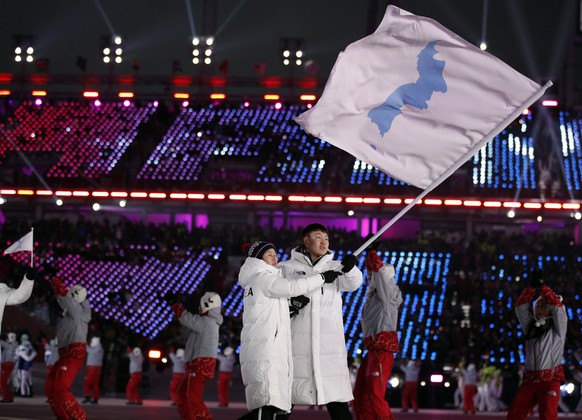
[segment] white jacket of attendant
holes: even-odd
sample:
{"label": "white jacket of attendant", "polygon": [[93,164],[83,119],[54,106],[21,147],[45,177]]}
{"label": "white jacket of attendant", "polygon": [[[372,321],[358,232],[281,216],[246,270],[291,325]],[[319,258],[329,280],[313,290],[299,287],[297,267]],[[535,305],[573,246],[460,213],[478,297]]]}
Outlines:
{"label": "white jacket of attendant", "polygon": [[[353,400],[352,389],[347,359],[342,310],[343,305],[341,291],[356,291],[362,283],[362,272],[355,266],[351,271],[342,275],[335,281],[307,294],[311,301],[300,313],[291,320],[293,367],[293,387],[292,404],[322,405],[331,402],[347,402]],[[333,252],[329,252],[313,264],[308,256],[301,253],[297,247],[291,253],[291,259],[280,264],[284,278],[295,278],[331,270],[341,271],[342,266],[340,261],[333,261]]]}
{"label": "white jacket of attendant", "polygon": [[4,309],[6,305],[17,305],[22,303],[26,301],[30,296],[32,292],[34,284],[34,280],[29,280],[25,275],[19,287],[15,289],[8,287],[5,283],[0,283],[0,333]]}
{"label": "white jacket of attendant", "polygon": [[248,409],[252,410],[263,406],[270,405],[289,412],[291,408],[292,365],[290,319],[288,298],[305,294],[314,289],[318,290],[323,283],[322,275],[316,273],[308,277],[304,275],[296,280],[289,280],[281,277],[281,271],[257,258],[248,257],[241,268],[239,276],[240,285],[244,288],[244,305],[240,355],[241,371]]}

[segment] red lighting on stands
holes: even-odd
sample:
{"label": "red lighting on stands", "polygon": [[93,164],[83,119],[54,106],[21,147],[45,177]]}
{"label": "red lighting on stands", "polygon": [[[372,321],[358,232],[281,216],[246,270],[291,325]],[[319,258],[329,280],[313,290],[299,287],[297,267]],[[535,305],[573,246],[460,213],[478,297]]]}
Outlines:
{"label": "red lighting on stands", "polygon": [[213,200],[222,200],[226,198],[227,197],[223,194],[208,194],[208,199]]}
{"label": "red lighting on stands", "polygon": [[523,204],[524,209],[525,208],[532,209],[539,209],[543,206],[542,205],[541,203],[537,203],[527,202]]}
{"label": "red lighting on stands", "polygon": [[187,194],[185,193],[171,193],[170,196],[171,199],[185,199],[187,198]]}
{"label": "red lighting on stands", "polygon": [[303,101],[314,101],[317,99],[316,95],[312,94],[304,94],[300,95],[300,100]]}
{"label": "red lighting on stands", "polygon": [[485,201],[483,204],[484,207],[493,208],[501,207],[502,205],[502,203],[498,201]]}
{"label": "red lighting on stands", "polygon": [[76,197],[86,197],[90,195],[88,191],[73,191],[73,196]]}
{"label": "red lighting on stands", "polygon": [[247,199],[246,195],[238,194],[231,194],[230,196],[229,194],[229,199],[235,201],[244,201]]}
{"label": "red lighting on stands", "polygon": [[95,197],[108,197],[109,195],[109,193],[104,191],[94,191],[93,193],[92,191],[92,196]]}
{"label": "red lighting on stands", "polygon": [[135,198],[147,198],[148,194],[145,192],[132,192],[131,194],[130,192],[130,197]]}
{"label": "red lighting on stands", "polygon": [[39,97],[43,97],[47,96],[47,92],[43,90],[33,90],[32,92],[32,96]]}
{"label": "red lighting on stands", "polygon": [[435,206],[442,205],[442,200],[438,199],[425,199],[425,200],[424,204],[427,205]]}
{"label": "red lighting on stands", "polygon": [[542,100],[542,105],[546,107],[557,107],[558,105],[558,101],[556,100],[544,100],[543,102]]}
{"label": "red lighting on stands", "polygon": [[482,203],[480,202],[482,201],[474,200],[467,200],[463,202],[463,205],[467,207],[480,207]]}
{"label": "red lighting on stands", "polygon": [[264,201],[265,199],[266,198],[262,195],[249,195],[247,198],[247,200],[252,201]]}
{"label": "red lighting on stands", "polygon": [[[462,200],[450,199],[446,200],[444,200],[444,205],[447,206],[459,206],[463,205],[463,204]],[[480,206],[480,201],[479,204]]]}
{"label": "red lighting on stands", "polygon": [[217,100],[221,100],[226,99],[226,94],[222,93],[211,93],[210,95],[210,99]]}
{"label": "red lighting on stands", "polygon": [[264,96],[264,100],[268,100],[270,101],[274,100],[278,100],[280,99],[280,95],[276,94],[265,94]]}
{"label": "red lighting on stands", "polygon": [[503,207],[508,208],[519,208],[521,207],[521,203],[517,202],[504,202],[503,205]]}
{"label": "red lighting on stands", "polygon": [[11,95],[11,91],[9,90],[0,90],[0,96],[6,96]]}
{"label": "red lighting on stands", "polygon": [[120,198],[124,198],[128,196],[128,194],[127,192],[123,192],[115,191],[111,193],[111,197]]}
{"label": "red lighting on stands", "polygon": [[324,197],[324,201],[327,202],[334,203],[338,203],[342,202],[343,199],[341,197],[331,196],[329,197]]}
{"label": "red lighting on stands", "polygon": [[160,359],[161,357],[161,352],[160,350],[150,349],[148,353],[148,357],[151,359]]}
{"label": "red lighting on stands", "polygon": [[134,97],[134,93],[132,92],[119,92],[118,95],[119,98],[132,98]]}
{"label": "red lighting on stands", "polygon": [[83,97],[88,98],[95,98],[99,97],[99,93],[96,91],[84,91],[83,93]]}
{"label": "red lighting on stands", "polygon": [[166,198],[167,194],[165,193],[150,193],[149,196],[150,198],[157,199],[162,199]]}
{"label": "red lighting on stands", "polygon": [[562,208],[562,204],[560,203],[544,203],[544,208],[549,209],[560,209]]}
{"label": "red lighting on stands", "polygon": [[189,99],[190,96],[189,93],[179,92],[177,92],[173,95],[175,99]]}

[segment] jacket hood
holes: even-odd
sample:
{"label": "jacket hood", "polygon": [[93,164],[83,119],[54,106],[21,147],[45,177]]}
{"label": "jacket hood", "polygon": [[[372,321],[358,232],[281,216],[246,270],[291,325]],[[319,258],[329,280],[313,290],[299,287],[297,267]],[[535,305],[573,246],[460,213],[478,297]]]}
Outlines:
{"label": "jacket hood", "polygon": [[218,308],[213,308],[208,311],[206,316],[207,316],[216,320],[217,324],[220,325],[223,323],[223,317],[221,313],[221,309],[220,307]]}
{"label": "jacket hood", "polygon": [[253,257],[248,257],[243,265],[240,270],[239,275],[239,281],[240,285],[244,288],[252,279],[256,277],[257,273],[263,271],[268,271],[275,274],[279,271],[279,269],[268,264],[264,261]]}

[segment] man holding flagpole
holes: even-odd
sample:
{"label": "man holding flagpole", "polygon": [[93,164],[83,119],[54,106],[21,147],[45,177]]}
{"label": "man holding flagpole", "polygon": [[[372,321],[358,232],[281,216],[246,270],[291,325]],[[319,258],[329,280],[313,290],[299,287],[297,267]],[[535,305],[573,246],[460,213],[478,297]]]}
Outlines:
{"label": "man holding flagpole", "polygon": [[31,265],[28,269],[20,285],[17,289],[10,288],[5,283],[0,283],[0,333],[1,331],[1,326],[5,305],[16,305],[25,302],[31,295],[36,277],[36,271],[32,266],[33,236],[33,232],[32,230],[4,251],[4,254],[9,254],[22,251],[31,251]]}

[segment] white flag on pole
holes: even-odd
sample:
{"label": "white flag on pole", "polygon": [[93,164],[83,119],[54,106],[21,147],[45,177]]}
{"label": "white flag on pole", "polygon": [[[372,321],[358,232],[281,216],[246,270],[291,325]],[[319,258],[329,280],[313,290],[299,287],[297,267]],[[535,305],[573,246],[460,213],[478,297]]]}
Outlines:
{"label": "white flag on pole", "polygon": [[17,252],[26,251],[33,252],[33,231],[31,231],[17,241],[10,245],[4,252],[4,254],[9,254]]}
{"label": "white flag on pole", "polygon": [[316,105],[295,119],[306,131],[346,151],[396,178],[423,189],[430,185],[458,162],[468,160],[478,149],[472,151],[485,137],[491,139],[509,124],[508,117],[516,118],[536,93],[540,96],[545,89],[493,56],[481,50],[429,18],[416,16],[390,4],[378,29],[372,34],[350,45],[338,57],[321,97]]}

